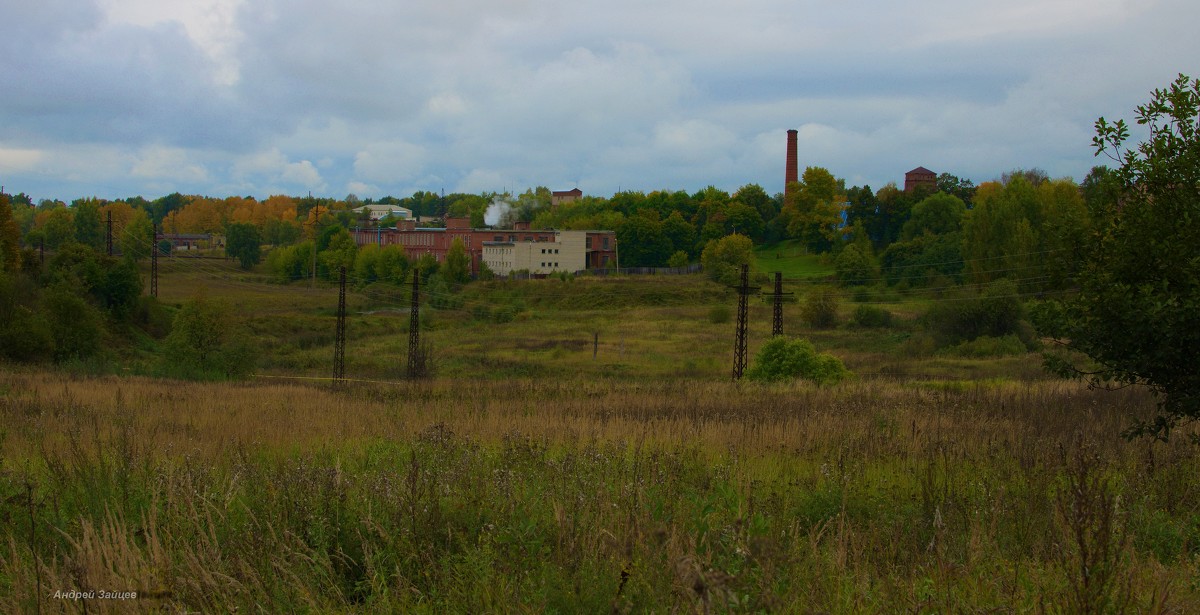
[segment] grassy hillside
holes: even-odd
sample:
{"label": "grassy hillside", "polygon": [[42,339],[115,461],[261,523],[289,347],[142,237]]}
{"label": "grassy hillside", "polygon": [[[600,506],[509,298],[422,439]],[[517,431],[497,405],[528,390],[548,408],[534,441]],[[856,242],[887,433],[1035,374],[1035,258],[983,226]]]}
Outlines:
{"label": "grassy hillside", "polygon": [[788,240],[775,244],[759,246],[755,249],[756,264],[759,270],[765,272],[781,271],[786,279],[814,278],[823,278],[832,276],[834,272],[831,260],[827,255],[809,254],[806,248],[797,240]]}

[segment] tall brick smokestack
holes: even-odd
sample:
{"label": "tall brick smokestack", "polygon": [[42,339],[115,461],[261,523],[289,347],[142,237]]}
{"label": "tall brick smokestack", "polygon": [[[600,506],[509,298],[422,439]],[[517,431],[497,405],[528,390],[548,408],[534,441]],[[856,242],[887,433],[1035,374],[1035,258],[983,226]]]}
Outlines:
{"label": "tall brick smokestack", "polygon": [[790,193],[792,184],[799,181],[798,166],[798,147],[797,143],[798,131],[794,129],[787,130],[787,146],[785,176],[785,188],[784,193],[786,197]]}

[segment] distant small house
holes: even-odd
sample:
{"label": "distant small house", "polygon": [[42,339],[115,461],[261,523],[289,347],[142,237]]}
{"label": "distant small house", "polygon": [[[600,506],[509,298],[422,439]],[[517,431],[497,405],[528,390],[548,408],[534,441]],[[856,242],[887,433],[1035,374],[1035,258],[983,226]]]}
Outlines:
{"label": "distant small house", "polygon": [[211,234],[180,234],[167,233],[159,235],[159,239],[171,242],[171,252],[207,249],[223,246],[223,242],[220,237],[215,237]]}
{"label": "distant small house", "polygon": [[352,210],[361,214],[366,212],[369,216],[370,220],[380,220],[390,216],[404,220],[412,219],[412,212],[410,209],[395,205],[387,205],[373,204],[360,207]]}
{"label": "distant small house", "polygon": [[554,206],[565,203],[576,201],[582,198],[583,193],[579,188],[575,188],[568,191],[553,191],[551,195],[551,204]]}
{"label": "distant small house", "polygon": [[910,193],[921,187],[925,187],[936,191],[937,177],[936,173],[923,167],[918,167],[905,174],[904,192]]}

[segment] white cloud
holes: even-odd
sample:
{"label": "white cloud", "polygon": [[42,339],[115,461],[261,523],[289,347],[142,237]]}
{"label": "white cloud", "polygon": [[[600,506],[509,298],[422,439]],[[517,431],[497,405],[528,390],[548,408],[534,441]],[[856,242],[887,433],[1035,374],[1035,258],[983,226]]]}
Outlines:
{"label": "white cloud", "polygon": [[10,148],[0,145],[0,172],[9,173],[27,172],[36,169],[45,156],[44,152],[36,149],[18,148]]}
{"label": "white cloud", "polygon": [[244,182],[262,182],[272,187],[268,192],[275,193],[283,191],[277,187],[323,191],[327,185],[321,174],[310,160],[291,161],[284,153],[277,149],[272,149],[245,156],[238,160],[234,167],[234,176]]}
{"label": "white cloud", "polygon": [[298,162],[285,164],[280,174],[280,178],[287,182],[311,189],[321,189],[324,185],[320,173],[309,160],[303,160]]}
{"label": "white cloud", "polygon": [[178,148],[156,147],[148,147],[139,152],[133,163],[130,173],[131,177],[160,180],[169,180],[190,183],[201,183],[209,180],[209,174],[204,165],[192,160],[189,152]]}
{"label": "white cloud", "polygon": [[243,0],[98,0],[109,24],[128,24],[150,28],[166,23],[178,23],[183,27],[189,37],[216,65],[214,76],[217,82],[223,85],[231,85],[237,82],[239,75],[239,63],[237,57],[237,46],[241,39],[241,33],[237,26],[236,16]]}
{"label": "white cloud", "polygon": [[479,191],[540,185],[579,186],[593,195],[628,189],[727,187],[756,182],[772,193],[781,189],[784,129],[801,128],[801,163],[824,166],[840,176],[878,186],[918,164],[982,180],[1019,165],[1080,177],[1092,163],[1089,134],[1096,116],[1125,117],[1179,71],[1193,71],[1200,44],[1193,32],[1200,6],[1190,0],[1098,0],[1083,7],[1075,0],[865,2],[833,4],[813,0],[673,1],[430,0],[321,2],[316,0],[7,0],[4,11],[9,34],[0,40],[0,81],[21,96],[0,97],[0,168],[13,188],[57,198],[102,193],[114,197],[171,186],[203,193],[262,194],[360,187],[365,194],[399,194],[417,189]]}
{"label": "white cloud", "polygon": [[398,181],[406,181],[420,175],[426,153],[422,147],[401,141],[396,142],[372,144],[355,156],[354,165],[355,176],[362,180],[386,183],[394,183]]}
{"label": "white cloud", "polygon": [[380,188],[377,186],[357,181],[352,181],[347,184],[347,189],[349,194],[354,194],[360,197],[373,197],[380,194]]}

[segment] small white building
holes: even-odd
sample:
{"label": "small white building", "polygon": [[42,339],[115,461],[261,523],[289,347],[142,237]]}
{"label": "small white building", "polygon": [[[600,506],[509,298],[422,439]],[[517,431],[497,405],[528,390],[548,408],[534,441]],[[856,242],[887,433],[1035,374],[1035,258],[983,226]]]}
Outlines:
{"label": "small white building", "polygon": [[587,233],[583,231],[553,231],[553,241],[500,241],[484,242],[481,257],[491,271],[498,275],[506,276],[515,271],[527,271],[533,274],[548,274],[556,272],[573,272],[585,269],[587,265],[586,250],[586,241]]}
{"label": "small white building", "polygon": [[412,210],[396,205],[371,204],[363,206],[352,210],[359,213],[367,212],[371,220],[380,220],[390,216],[405,220],[412,219]]}

